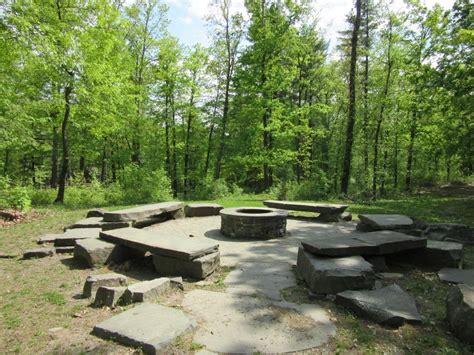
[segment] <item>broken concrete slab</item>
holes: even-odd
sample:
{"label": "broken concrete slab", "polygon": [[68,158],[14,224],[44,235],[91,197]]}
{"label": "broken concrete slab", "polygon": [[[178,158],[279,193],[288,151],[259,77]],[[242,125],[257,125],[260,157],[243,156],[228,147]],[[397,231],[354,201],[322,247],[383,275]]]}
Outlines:
{"label": "broken concrete slab", "polygon": [[95,326],[93,330],[93,334],[105,339],[111,339],[126,345],[140,348],[147,354],[156,354],[162,352],[166,346],[170,345],[177,337],[191,331],[196,325],[195,321],[180,310],[156,304],[144,303],[111,318]]}
{"label": "broken concrete slab", "polygon": [[225,292],[230,293],[244,295],[255,295],[267,297],[276,300],[284,300],[280,292],[286,288],[296,286],[296,279],[291,267],[288,263],[283,263],[245,262],[241,262],[235,269],[230,272],[224,280],[224,283],[227,287]]}
{"label": "broken concrete slab", "polygon": [[71,225],[66,227],[65,230],[81,228],[99,228],[104,231],[130,227],[132,223],[130,222],[105,222],[102,217],[91,217],[79,221]]}
{"label": "broken concrete slab", "polygon": [[94,303],[94,307],[100,307],[104,306],[112,308],[116,306],[121,300],[127,288],[128,287],[122,286],[117,287],[111,286],[100,286],[96,292]]}
{"label": "broken concrete slab", "polygon": [[167,256],[173,258],[185,260],[192,260],[207,254],[214,253],[218,250],[218,243],[208,239],[200,237],[186,237],[182,235],[165,235],[158,232],[160,231],[153,232],[132,228],[126,228],[109,231],[102,231],[99,236],[105,240],[139,250],[148,251],[155,255]]}
{"label": "broken concrete slab", "polygon": [[86,217],[86,218],[95,217],[103,217],[105,210],[104,210],[100,208],[95,208],[97,209],[92,209],[87,212]]}
{"label": "broken concrete slab", "polygon": [[76,240],[85,239],[99,239],[99,234],[101,230],[100,228],[78,228],[76,229],[70,229],[66,230],[63,234],[57,237],[54,241],[54,246],[75,246]]}
{"label": "broken concrete slab", "polygon": [[55,252],[54,248],[38,248],[34,249],[29,249],[24,251],[23,255],[23,259],[42,258],[50,256],[54,256]]}
{"label": "broken concrete slab", "polygon": [[303,247],[312,254],[324,256],[341,256],[364,255],[384,255],[409,250],[426,247],[427,243],[426,238],[415,237],[400,233],[391,231],[377,231],[366,233],[353,233],[311,240],[302,242]]}
{"label": "broken concrete slab", "polygon": [[403,215],[377,214],[359,214],[359,218],[360,222],[369,226],[375,230],[388,230],[408,228],[412,227],[414,223],[413,219],[409,217]]}
{"label": "broken concrete slab", "polygon": [[184,209],[184,203],[176,201],[172,201],[170,202],[165,202],[161,203],[144,205],[126,209],[114,211],[109,211],[105,213],[103,218],[105,222],[115,222],[132,221],[143,220],[150,217],[162,214],[168,212],[175,212]]}
{"label": "broken concrete slab", "polygon": [[192,260],[185,260],[161,255],[153,254],[153,261],[157,275],[168,276],[178,276],[187,277],[200,280],[204,279],[215,271],[220,265],[220,252],[211,253]]}
{"label": "broken concrete slab", "polygon": [[318,294],[334,294],[345,290],[364,289],[371,289],[374,285],[375,279],[372,265],[359,256],[353,256],[336,258],[316,256],[307,252],[303,248],[299,248],[297,264],[297,270],[306,282],[311,291]]}
{"label": "broken concrete slab", "polygon": [[329,315],[322,307],[316,304],[296,304],[284,302],[277,302],[253,297],[236,295],[202,290],[194,290],[184,295],[183,309],[202,321],[202,326],[198,328],[194,336],[194,341],[205,345],[207,350],[219,353],[281,353],[301,351],[317,347],[328,341],[330,337],[335,335],[336,327],[330,320]]}
{"label": "broken concrete slab", "polygon": [[82,240],[77,240],[74,249],[74,259],[84,262],[91,268],[99,267],[112,262],[119,263],[131,259],[143,257],[145,252],[119,245],[114,244],[100,239],[84,239]]}
{"label": "broken concrete slab", "polygon": [[95,293],[100,286],[123,286],[127,285],[127,277],[123,275],[115,273],[105,273],[107,274],[89,275],[86,280],[83,289],[83,296],[87,298],[91,298]]}
{"label": "broken concrete slab", "polygon": [[370,319],[375,322],[382,325],[394,327],[398,327],[404,324],[405,322],[414,324],[421,323],[422,319],[417,309],[414,298],[405,292],[398,286],[398,285],[394,284],[380,289],[370,291],[344,291],[336,295],[336,303],[350,309],[360,316]]}
{"label": "broken concrete slab", "polygon": [[184,207],[184,212],[186,217],[199,217],[212,216],[219,215],[219,211],[223,209],[223,206],[218,204],[196,203],[192,204],[189,204]]}
{"label": "broken concrete slab", "polygon": [[387,256],[388,261],[394,263],[405,263],[418,266],[421,268],[430,269],[438,269],[444,267],[458,267],[462,265],[463,251],[463,246],[461,243],[447,242],[428,240],[426,248],[422,248],[410,251]]}
{"label": "broken concrete slab", "polygon": [[474,286],[460,284],[453,288],[450,292],[447,298],[446,313],[446,317],[450,325],[452,331],[461,341],[474,346]]}
{"label": "broken concrete slab", "polygon": [[37,244],[39,244],[54,243],[55,239],[63,235],[64,234],[47,234],[40,236],[37,240]]}
{"label": "broken concrete slab", "polygon": [[455,224],[441,223],[435,224],[433,223],[428,225],[426,229],[423,232],[423,236],[429,239],[439,241],[452,241],[461,243],[466,244],[474,244],[474,238],[472,230],[468,225],[460,224]]}
{"label": "broken concrete slab", "polygon": [[474,286],[474,269],[464,270],[453,268],[442,268],[438,273],[440,280],[451,283],[459,284],[466,284]]}
{"label": "broken concrete slab", "polygon": [[139,302],[147,302],[152,301],[170,289],[171,285],[170,279],[165,277],[152,280],[136,283],[127,287],[126,291],[124,292],[123,299],[124,304],[129,304]]}

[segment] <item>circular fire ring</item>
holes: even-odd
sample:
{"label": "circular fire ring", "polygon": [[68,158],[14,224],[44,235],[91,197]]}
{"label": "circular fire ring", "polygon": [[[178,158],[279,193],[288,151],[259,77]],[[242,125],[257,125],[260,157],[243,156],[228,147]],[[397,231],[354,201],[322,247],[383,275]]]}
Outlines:
{"label": "circular fire ring", "polygon": [[258,239],[266,239],[279,238],[284,236],[286,232],[286,224],[288,212],[284,210],[255,207],[241,207],[237,208],[227,208],[220,211],[221,219],[221,233],[228,237],[235,238]]}

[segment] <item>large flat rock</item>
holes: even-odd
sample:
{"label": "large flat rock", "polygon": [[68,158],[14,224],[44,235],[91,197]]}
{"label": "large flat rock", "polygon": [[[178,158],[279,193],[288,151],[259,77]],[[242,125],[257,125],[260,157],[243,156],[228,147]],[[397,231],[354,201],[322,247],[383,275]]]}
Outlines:
{"label": "large flat rock", "polygon": [[131,226],[131,222],[108,222],[104,221],[102,217],[90,217],[81,220],[65,228],[67,230],[71,229],[84,228],[98,228],[102,230],[110,230],[129,227]]}
{"label": "large flat rock", "polygon": [[222,210],[224,206],[217,204],[199,203],[195,203],[193,204],[189,204],[185,206],[184,211],[186,217],[199,217],[212,216],[219,215],[220,210]]}
{"label": "large flat rock", "polygon": [[348,207],[348,205],[336,204],[328,204],[310,203],[292,202],[288,201],[270,200],[266,200],[262,203],[268,207],[286,210],[294,210],[299,211],[314,212],[324,214],[339,214],[344,212]]}
{"label": "large flat rock", "polygon": [[109,319],[95,326],[92,333],[104,339],[112,339],[128,346],[139,347],[147,354],[156,354],[161,352],[179,336],[191,330],[195,327],[195,322],[180,310],[156,304],[144,303]]}
{"label": "large flat rock", "polygon": [[183,302],[183,309],[197,318],[200,324],[194,336],[194,341],[205,345],[207,350],[220,353],[280,353],[301,351],[319,346],[328,341],[329,337],[334,336],[336,328],[323,308],[316,304],[303,304],[299,305],[285,302],[278,302],[246,296],[241,296],[217,292],[198,290],[193,290],[185,295]]}
{"label": "large flat rock", "polygon": [[389,326],[396,327],[400,326],[404,323],[421,323],[421,317],[417,309],[414,298],[405,292],[397,285],[394,284],[393,285],[371,291],[345,291],[337,294],[336,299],[337,303],[345,307],[350,309],[360,316],[370,319],[379,324]]}
{"label": "large flat rock", "polygon": [[457,284],[459,283],[474,286],[474,269],[463,270],[454,268],[442,268],[438,273],[439,278],[443,281]]}
{"label": "large flat rock", "polygon": [[474,345],[474,286],[464,285],[461,284],[453,288],[450,292],[447,299],[446,316],[452,331],[460,340],[469,344]]}
{"label": "large flat rock", "polygon": [[158,231],[153,232],[134,228],[125,228],[114,230],[101,232],[100,237],[105,240],[132,248],[144,251],[148,251],[156,255],[166,256],[179,259],[190,260],[209,254],[217,252],[219,245],[214,241],[201,237],[188,237],[180,234],[172,235],[167,235],[163,234]]}
{"label": "large flat rock", "polygon": [[335,294],[342,291],[360,289],[369,289],[373,287],[375,280],[373,268],[371,264],[366,261],[360,256],[352,256],[336,258],[315,256],[300,248],[298,253],[297,270],[306,282],[311,291],[318,294]]}
{"label": "large flat rock", "polygon": [[190,260],[186,259],[182,259],[160,255],[153,255],[153,264],[158,275],[167,276],[178,276],[191,278],[200,280],[204,279],[218,268],[220,264],[220,255],[219,251],[214,253],[208,254]]}
{"label": "large flat rock", "polygon": [[383,255],[395,253],[403,251],[426,247],[427,243],[426,238],[414,237],[401,233],[390,231],[378,231],[366,233],[354,233],[342,235],[338,235],[302,242],[303,247],[308,251],[316,255],[327,256],[341,256],[364,255]]}
{"label": "large flat rock", "polygon": [[63,234],[56,237],[54,241],[54,246],[74,246],[77,240],[88,239],[99,239],[99,234],[101,230],[100,228],[76,228],[74,229],[70,229],[66,230]]}
{"label": "large flat rock", "polygon": [[109,222],[132,221],[142,220],[154,216],[159,215],[163,213],[177,211],[184,207],[184,203],[175,201],[165,202],[161,203],[144,205],[132,208],[114,211],[109,211],[105,212],[103,217],[104,221]]}
{"label": "large flat rock", "polygon": [[441,241],[452,241],[467,244],[474,244],[474,236],[472,230],[468,225],[458,224],[439,223],[439,224],[432,223],[424,230],[422,235],[432,240]]}
{"label": "large flat rock", "polygon": [[368,225],[375,230],[388,230],[408,228],[412,227],[414,223],[412,219],[406,216],[402,215],[378,214],[360,214],[359,218],[362,223]]}

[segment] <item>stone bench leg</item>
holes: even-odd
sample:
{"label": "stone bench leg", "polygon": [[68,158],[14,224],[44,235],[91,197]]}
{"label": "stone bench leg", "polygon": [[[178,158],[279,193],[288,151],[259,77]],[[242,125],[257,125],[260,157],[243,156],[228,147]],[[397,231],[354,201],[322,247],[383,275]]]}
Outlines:
{"label": "stone bench leg", "polygon": [[315,220],[319,222],[339,222],[343,221],[342,214],[340,213],[333,214],[325,213],[321,213]]}

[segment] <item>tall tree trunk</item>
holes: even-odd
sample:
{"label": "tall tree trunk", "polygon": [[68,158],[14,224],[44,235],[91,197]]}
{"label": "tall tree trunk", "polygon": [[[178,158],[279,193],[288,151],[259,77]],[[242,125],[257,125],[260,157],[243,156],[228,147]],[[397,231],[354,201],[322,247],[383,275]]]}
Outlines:
{"label": "tall tree trunk", "polygon": [[8,147],[5,151],[4,164],[3,171],[3,175],[6,176],[7,176],[8,172],[8,170],[10,163],[10,150]]}
{"label": "tall tree trunk", "polygon": [[189,104],[189,111],[186,130],[185,142],[184,165],[184,196],[187,197],[189,188],[189,178],[188,174],[189,168],[190,152],[191,136],[192,126],[193,112],[192,112],[194,104],[194,97],[195,75],[193,79],[192,87]]}
{"label": "tall tree trunk", "polygon": [[356,16],[353,28],[351,42],[351,59],[350,64],[349,87],[349,97],[348,120],[346,133],[346,137],[341,184],[341,193],[347,195],[351,170],[351,164],[353,140],[353,135],[356,113],[356,103],[355,80],[357,57],[357,48],[358,36],[361,19],[361,0],[356,0]]}
{"label": "tall tree trunk", "polygon": [[214,123],[211,123],[211,125],[209,129],[208,140],[207,144],[207,148],[205,164],[204,173],[204,177],[207,177],[208,171],[209,170],[210,158],[212,143],[213,134],[214,128]]}
{"label": "tall tree trunk", "polygon": [[60,170],[58,189],[57,196],[54,203],[64,203],[65,187],[66,183],[66,179],[69,169],[69,161],[68,138],[67,133],[68,129],[68,125],[70,116],[70,98],[73,88],[71,84],[66,84],[64,91],[64,96],[65,108],[64,115],[61,128],[62,140],[62,155],[61,172]]}
{"label": "tall tree trunk", "polygon": [[406,170],[405,187],[405,191],[411,191],[412,175],[413,154],[414,152],[414,144],[417,132],[417,112],[415,107],[412,114],[412,120],[410,128],[410,138],[408,150]]}
{"label": "tall tree trunk", "polygon": [[101,168],[100,179],[101,183],[105,183],[105,182],[107,178],[107,159],[106,142],[103,147],[102,155],[101,160]]}
{"label": "tall tree trunk", "polygon": [[166,169],[167,175],[170,180],[172,179],[171,164],[170,142],[170,140],[169,135],[170,137],[169,128],[170,124],[169,123],[170,119],[169,118],[169,97],[170,96],[166,95],[165,102],[165,159]]}
{"label": "tall tree trunk", "polygon": [[[363,118],[364,146],[363,145],[364,167],[364,171],[368,173],[369,165],[369,113],[368,102],[369,80],[369,63],[370,41],[369,33],[370,29],[369,24],[369,0],[364,0],[365,24],[365,39],[364,43],[365,51],[364,68],[363,91],[363,105],[364,109]],[[365,181],[366,185],[367,184],[364,188],[368,187],[370,179]],[[368,179],[370,174],[365,174]]]}
{"label": "tall tree trunk", "polygon": [[225,142],[227,126],[228,121],[229,103],[230,84],[231,78],[231,68],[228,63],[226,71],[226,78],[224,96],[224,101],[221,132],[219,148],[217,153],[214,177],[215,180],[219,179],[221,174],[222,160],[224,152],[225,146]]}
{"label": "tall tree trunk", "polygon": [[58,156],[59,142],[58,127],[54,126],[53,127],[53,138],[52,143],[51,164],[50,186],[52,188],[57,188],[58,178]]}
{"label": "tall tree trunk", "polygon": [[393,181],[393,185],[394,189],[397,189],[398,187],[398,153],[399,149],[398,144],[398,129],[399,128],[395,127],[395,131],[394,150],[393,169],[393,176],[394,180]]}
{"label": "tall tree trunk", "polygon": [[174,98],[172,98],[172,102],[171,106],[172,112],[172,128],[171,126],[172,134],[172,155],[173,159],[172,164],[172,183],[173,197],[177,197],[178,188],[177,169],[177,145],[176,132],[175,113]]}

